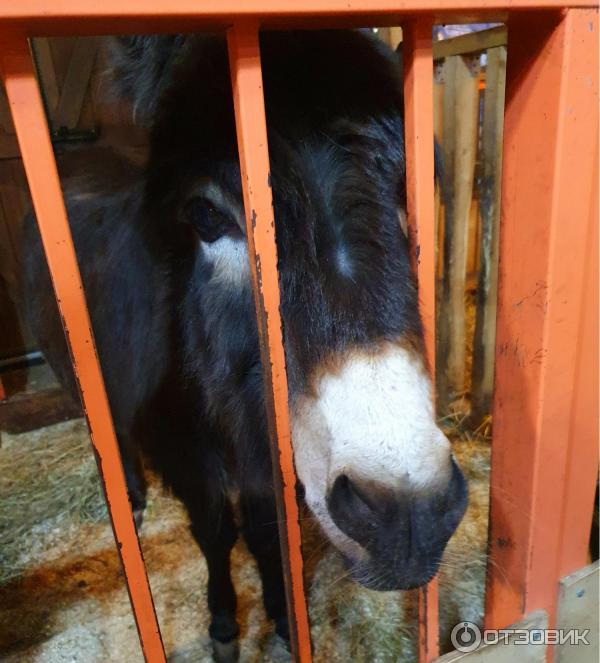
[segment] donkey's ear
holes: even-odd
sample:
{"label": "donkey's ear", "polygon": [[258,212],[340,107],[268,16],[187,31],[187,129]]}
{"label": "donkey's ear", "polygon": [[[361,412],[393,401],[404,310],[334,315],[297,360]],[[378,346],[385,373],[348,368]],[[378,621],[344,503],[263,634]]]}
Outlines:
{"label": "donkey's ear", "polygon": [[111,93],[120,101],[131,107],[135,123],[146,127],[150,125],[154,116],[160,96],[171,83],[173,67],[186,41],[186,35],[161,35],[159,36],[131,36],[115,37],[110,40],[107,56],[107,72]]}

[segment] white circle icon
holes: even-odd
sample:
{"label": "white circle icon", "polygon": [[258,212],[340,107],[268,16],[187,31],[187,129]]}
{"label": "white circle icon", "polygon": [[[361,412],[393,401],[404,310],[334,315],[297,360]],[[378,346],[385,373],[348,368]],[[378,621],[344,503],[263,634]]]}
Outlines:
{"label": "white circle icon", "polygon": [[480,629],[476,624],[466,621],[468,622],[461,622],[453,627],[451,634],[451,641],[456,650],[465,653],[471,652],[477,649],[480,645],[482,641],[482,634]]}

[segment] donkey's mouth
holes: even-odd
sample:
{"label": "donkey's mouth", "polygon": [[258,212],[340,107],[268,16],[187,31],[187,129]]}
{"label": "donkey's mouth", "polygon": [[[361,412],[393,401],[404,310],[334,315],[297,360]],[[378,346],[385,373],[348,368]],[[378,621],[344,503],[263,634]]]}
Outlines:
{"label": "donkey's mouth", "polygon": [[438,570],[439,562],[434,564],[430,563],[422,570],[414,568],[414,564],[407,564],[405,568],[390,569],[389,565],[379,564],[373,559],[357,561],[341,553],[342,558],[350,578],[367,589],[382,592],[388,591],[411,590],[425,586],[434,578]]}

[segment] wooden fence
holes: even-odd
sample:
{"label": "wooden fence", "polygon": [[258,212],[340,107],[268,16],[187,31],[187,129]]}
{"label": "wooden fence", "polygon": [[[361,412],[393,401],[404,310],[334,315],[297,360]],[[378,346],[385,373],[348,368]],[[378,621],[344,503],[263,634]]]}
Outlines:
{"label": "wooden fence", "polygon": [[[498,261],[498,239],[507,33],[506,25],[495,27],[433,42],[434,72],[434,130],[438,145],[438,188],[436,192],[437,282],[437,336],[436,361],[438,409],[444,415],[460,400],[459,407],[463,410],[470,405],[472,423],[477,424],[490,413],[493,388]],[[379,37],[396,50],[402,42],[402,28],[384,27],[378,30]]]}
{"label": "wooden fence", "polygon": [[498,261],[498,238],[505,79],[506,73],[506,28],[501,26],[434,43],[434,126],[441,153],[440,192],[438,196],[438,324],[437,353],[438,405],[441,412],[446,412],[457,397],[470,392],[472,420],[476,422],[490,411],[493,379]]}

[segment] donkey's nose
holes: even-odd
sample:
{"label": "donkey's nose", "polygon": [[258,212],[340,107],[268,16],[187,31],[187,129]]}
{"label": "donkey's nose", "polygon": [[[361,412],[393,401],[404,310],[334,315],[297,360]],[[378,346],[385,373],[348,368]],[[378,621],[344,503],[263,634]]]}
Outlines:
{"label": "donkey's nose", "polygon": [[467,490],[464,478],[456,463],[452,459],[450,475],[443,486],[433,491],[416,491],[409,488],[399,489],[346,474],[337,475],[328,495],[327,504],[331,518],[340,530],[363,547],[368,555],[361,563],[364,568],[360,581],[375,589],[409,589],[426,583],[436,572],[446,543],[460,522],[467,504]]}

